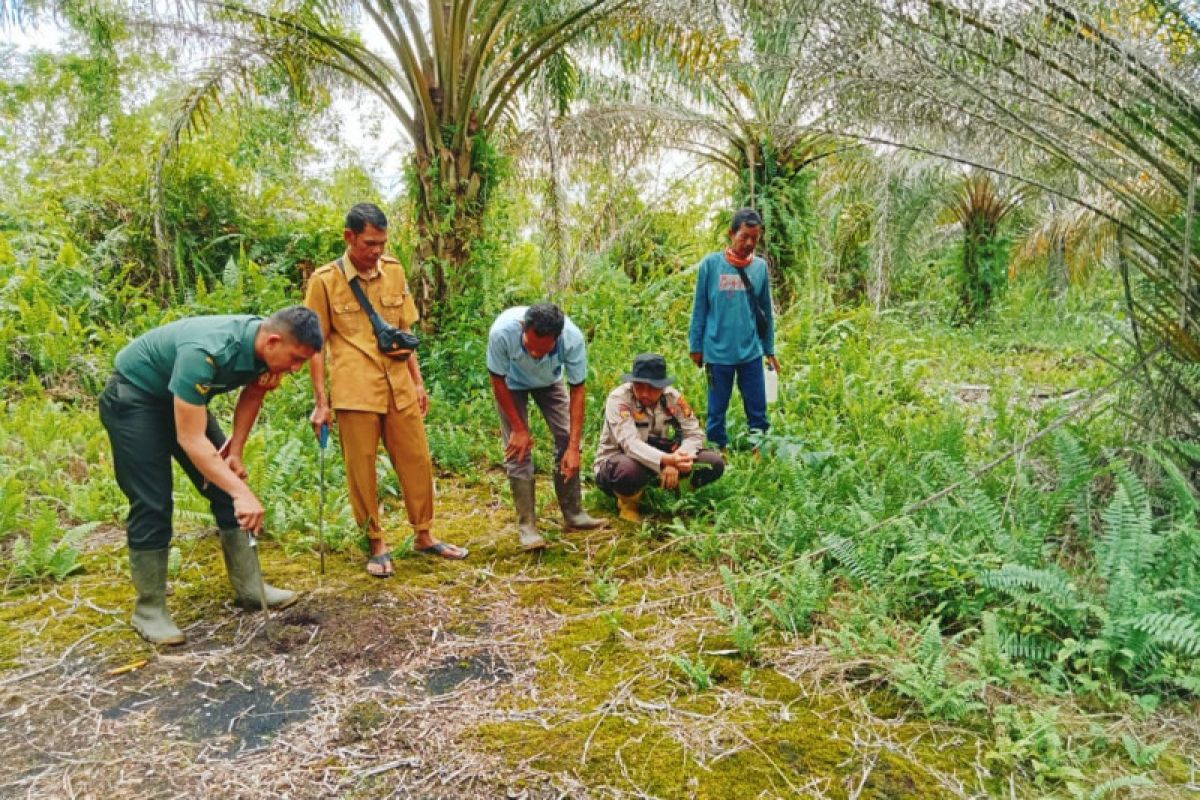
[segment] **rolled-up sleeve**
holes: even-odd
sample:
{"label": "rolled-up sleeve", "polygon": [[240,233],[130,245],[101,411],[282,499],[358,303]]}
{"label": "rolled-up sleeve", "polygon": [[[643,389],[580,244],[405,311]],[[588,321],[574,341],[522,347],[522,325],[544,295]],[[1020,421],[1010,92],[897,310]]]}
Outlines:
{"label": "rolled-up sleeve", "polygon": [[619,398],[611,398],[606,402],[605,421],[612,433],[617,444],[626,455],[656,472],[661,472],[661,461],[664,453],[641,440],[633,416],[633,411],[629,404]]}

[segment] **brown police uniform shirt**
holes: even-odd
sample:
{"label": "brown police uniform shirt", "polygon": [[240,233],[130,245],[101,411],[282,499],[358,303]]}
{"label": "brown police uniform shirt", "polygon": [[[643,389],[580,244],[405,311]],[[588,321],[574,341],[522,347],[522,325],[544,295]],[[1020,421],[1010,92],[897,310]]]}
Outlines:
{"label": "brown police uniform shirt", "polygon": [[[370,318],[357,299],[348,281],[359,276],[346,254],[338,261],[324,265],[313,272],[304,303],[318,315],[326,342],[325,352],[328,363],[331,407],[336,410],[350,410],[386,413],[389,403],[397,410],[402,410],[418,399],[407,362],[388,357],[379,351]],[[413,297],[408,289],[402,265],[393,257],[385,255],[380,260],[373,276],[363,282],[367,298],[386,323],[401,328],[411,328],[419,318]]]}
{"label": "brown police uniform shirt", "polygon": [[651,435],[671,440],[676,426],[683,432],[679,450],[694,455],[700,451],[704,441],[704,434],[694,413],[679,391],[668,386],[654,408],[643,407],[635,396],[632,383],[628,382],[620,385],[609,394],[605,406],[605,420],[594,464],[594,472],[598,473],[604,461],[622,453],[660,474],[663,452],[646,442]]}

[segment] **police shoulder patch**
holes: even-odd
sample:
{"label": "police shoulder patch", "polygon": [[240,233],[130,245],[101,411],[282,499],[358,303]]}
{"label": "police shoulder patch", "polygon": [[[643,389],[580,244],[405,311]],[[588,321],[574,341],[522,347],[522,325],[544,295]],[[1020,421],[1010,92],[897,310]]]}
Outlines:
{"label": "police shoulder patch", "polygon": [[626,404],[621,404],[618,408],[619,416],[623,419],[628,419],[632,417],[632,411],[630,407]]}
{"label": "police shoulder patch", "polygon": [[207,396],[212,387],[208,384],[197,383],[194,387],[198,393],[202,396]]}
{"label": "police shoulder patch", "polygon": [[677,399],[678,408],[684,418],[690,418],[694,416],[694,412],[681,394]]}

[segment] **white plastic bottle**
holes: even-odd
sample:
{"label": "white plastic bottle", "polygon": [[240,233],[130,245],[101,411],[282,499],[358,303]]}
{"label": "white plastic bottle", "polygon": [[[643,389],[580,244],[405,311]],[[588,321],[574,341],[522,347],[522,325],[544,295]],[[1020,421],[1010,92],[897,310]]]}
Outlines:
{"label": "white plastic bottle", "polygon": [[778,401],[778,374],[769,363],[764,363],[764,378],[766,402],[770,405]]}

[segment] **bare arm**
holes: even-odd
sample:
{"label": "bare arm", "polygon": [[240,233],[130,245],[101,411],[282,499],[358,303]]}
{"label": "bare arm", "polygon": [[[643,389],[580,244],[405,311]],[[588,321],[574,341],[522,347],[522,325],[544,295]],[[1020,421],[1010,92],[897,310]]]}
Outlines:
{"label": "bare arm", "polygon": [[560,469],[563,476],[569,479],[577,475],[580,469],[582,445],[582,435],[586,404],[586,385],[581,383],[570,387],[569,407],[570,421],[569,439],[567,449],[562,458]]}
{"label": "bare arm", "polygon": [[[178,442],[192,463],[209,482],[225,491],[233,498],[235,514],[239,525],[253,532],[259,532],[266,512],[247,484],[224,461],[206,435],[207,411],[204,406],[191,404],[176,397],[174,401],[174,412]],[[262,400],[261,392],[252,413],[256,416]],[[242,410],[243,422],[249,413],[248,408]],[[243,402],[239,399],[239,410]]]}
{"label": "bare arm", "polygon": [[423,376],[421,372],[417,353],[414,351],[406,361],[407,367],[411,378],[416,389],[420,410],[423,416],[427,415],[429,408],[429,397],[424,385]]}

